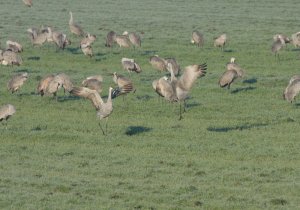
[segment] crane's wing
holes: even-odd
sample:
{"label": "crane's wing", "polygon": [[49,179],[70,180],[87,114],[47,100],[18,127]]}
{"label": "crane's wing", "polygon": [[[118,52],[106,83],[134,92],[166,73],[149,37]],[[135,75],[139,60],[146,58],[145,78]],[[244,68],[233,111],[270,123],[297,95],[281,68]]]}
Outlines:
{"label": "crane's wing", "polygon": [[297,79],[292,82],[292,83],[288,85],[284,93],[284,98],[288,101],[292,102],[293,99],[297,96],[300,91],[300,79]]}
{"label": "crane's wing", "polygon": [[132,83],[128,83],[130,84],[127,84],[121,87],[117,87],[112,90],[112,99],[113,99],[120,95],[129,93],[130,92],[134,90]]}
{"label": "crane's wing", "polygon": [[178,82],[180,87],[186,90],[190,90],[197,78],[205,76],[207,68],[207,64],[205,63],[198,65],[192,65],[185,67],[185,69],[183,75],[179,78]]}
{"label": "crane's wing", "polygon": [[74,87],[71,92],[73,94],[91,100],[91,101],[93,105],[97,110],[101,108],[102,104],[104,103],[98,92],[96,90],[92,90],[88,88],[84,87]]}

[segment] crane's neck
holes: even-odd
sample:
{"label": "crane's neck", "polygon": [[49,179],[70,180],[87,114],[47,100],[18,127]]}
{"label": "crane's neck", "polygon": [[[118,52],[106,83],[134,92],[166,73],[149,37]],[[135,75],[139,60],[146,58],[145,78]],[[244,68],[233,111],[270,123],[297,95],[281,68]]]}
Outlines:
{"label": "crane's neck", "polygon": [[175,81],[176,79],[173,68],[173,65],[170,65],[171,81]]}
{"label": "crane's neck", "polygon": [[70,14],[70,18],[69,23],[70,25],[73,24],[73,16],[71,11]]}
{"label": "crane's neck", "polygon": [[110,87],[109,90],[107,101],[107,102],[111,102],[112,100],[112,92],[113,88]]}

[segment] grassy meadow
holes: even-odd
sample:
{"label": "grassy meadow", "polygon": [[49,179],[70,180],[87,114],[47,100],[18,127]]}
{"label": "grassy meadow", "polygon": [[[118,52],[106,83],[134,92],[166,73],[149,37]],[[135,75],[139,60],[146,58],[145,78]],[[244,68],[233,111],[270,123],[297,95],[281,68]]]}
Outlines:
{"label": "grassy meadow", "polygon": [[[243,1],[239,0],[161,0],[115,0],[78,0],[60,1],[33,0],[33,8],[24,7],[22,0],[14,1],[2,1],[0,9],[0,41],[3,48],[7,39],[12,39],[21,43],[25,49],[22,53],[23,65],[16,67],[0,66],[0,105],[12,103],[18,112],[8,121],[7,129],[0,123],[0,209],[178,209],[299,209],[300,203],[300,140],[300,100],[292,104],[283,100],[282,94],[291,76],[300,73],[299,50],[290,45],[280,52],[280,62],[271,54],[272,36],[277,33],[291,34],[299,31],[298,0]],[[121,67],[121,57],[135,58],[144,71],[131,76],[137,90],[134,94],[129,94],[123,103],[122,96],[113,100],[114,110],[108,121],[108,135],[102,136],[95,110],[89,101],[59,92],[58,102],[51,97],[41,97],[35,93],[38,82],[46,74],[63,72],[69,75],[78,87],[86,76],[101,74],[104,78],[103,97],[107,96],[109,86],[114,86],[110,73],[116,72],[129,76]],[[175,57],[181,67],[207,62],[208,70],[206,76],[198,80],[192,89],[182,121],[178,119],[179,106],[160,100],[152,88],[152,81],[165,75],[152,68],[148,61],[150,56],[157,54],[162,57]],[[56,51],[55,45],[47,43],[41,47],[32,47],[26,31],[29,27],[50,26],[67,34],[73,43],[63,51]],[[104,46],[106,34],[111,30],[121,33],[126,30],[142,33],[142,48],[136,50],[118,48],[109,49]],[[80,38],[71,35],[68,25],[69,11],[73,12],[74,20],[88,32],[97,36],[93,49],[95,56],[91,59],[83,55],[79,48]],[[246,70],[246,76],[236,81],[229,90],[220,88],[217,83],[231,57],[235,57],[238,64]],[[18,94],[12,94],[7,91],[6,85],[11,76],[22,71],[29,72],[29,78]],[[190,44],[191,32],[196,29],[204,33],[205,43],[203,49]],[[224,52],[213,47],[213,38],[223,33],[227,33],[229,40]]]}

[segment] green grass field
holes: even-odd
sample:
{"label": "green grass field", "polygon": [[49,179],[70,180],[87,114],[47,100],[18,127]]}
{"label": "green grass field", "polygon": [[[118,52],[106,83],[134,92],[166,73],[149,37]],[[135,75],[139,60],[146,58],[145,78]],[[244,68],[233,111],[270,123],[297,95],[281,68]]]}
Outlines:
{"label": "green grass field", "polygon": [[[300,157],[299,153],[300,119],[300,101],[290,104],[282,99],[282,94],[291,76],[299,73],[299,50],[290,45],[280,52],[280,62],[275,59],[271,52],[272,36],[277,33],[291,34],[299,31],[298,0],[281,1],[193,0],[188,1],[178,0],[121,0],[111,1],[105,0],[35,1],[32,8],[25,7],[22,1],[2,1],[0,9],[0,39],[3,48],[7,39],[13,39],[24,45],[23,65],[16,67],[0,66],[0,105],[12,103],[18,111],[8,122],[7,129],[0,125],[0,209],[189,209],[300,209]],[[143,68],[142,74],[131,74],[137,90],[135,94],[129,94],[123,103],[122,97],[114,99],[114,110],[108,121],[108,136],[102,136],[95,110],[89,101],[60,92],[58,102],[51,97],[39,97],[35,92],[40,78],[47,74],[63,72],[69,75],[78,87],[86,76],[101,74],[104,78],[104,97],[113,83],[110,73],[116,72],[129,75],[121,68],[121,57],[133,57]],[[165,75],[154,70],[148,62],[149,57],[155,54],[165,57],[175,57],[182,67],[193,64],[208,63],[208,73],[196,83],[191,92],[187,110],[182,121],[178,120],[179,106],[159,100],[151,85],[152,81]],[[30,27],[48,25],[67,34],[73,43],[64,50],[56,52],[55,46],[49,43],[41,47],[32,47],[26,31]],[[141,49],[121,49],[117,47],[110,49],[104,47],[105,36],[111,30],[121,33],[126,30],[144,32]],[[79,38],[71,35],[68,27],[69,11],[73,12],[74,18],[85,30],[98,36],[93,48],[95,55],[92,59],[84,56],[79,48]],[[221,89],[217,83],[230,57],[236,57],[237,61],[246,71],[246,76],[233,84],[230,90]],[[11,76],[20,71],[27,71],[30,77],[17,95],[7,92],[6,85]],[[224,53],[213,47],[213,38],[225,32],[229,36],[229,41]],[[190,44],[191,33],[196,29],[202,32],[206,40],[203,49]]]}

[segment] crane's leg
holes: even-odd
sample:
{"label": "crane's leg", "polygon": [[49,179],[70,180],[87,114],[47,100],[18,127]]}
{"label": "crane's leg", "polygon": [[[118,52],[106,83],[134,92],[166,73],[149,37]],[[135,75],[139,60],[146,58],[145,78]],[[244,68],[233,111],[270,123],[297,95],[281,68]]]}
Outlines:
{"label": "crane's leg", "polygon": [[180,113],[179,120],[183,119],[182,118],[182,106],[181,102],[179,102],[180,106]]}
{"label": "crane's leg", "polygon": [[183,107],[184,105],[183,109],[183,113],[187,112],[186,111],[186,109],[187,103],[186,105],[186,100],[183,101]]}
{"label": "crane's leg", "polygon": [[106,124],[105,128],[106,132],[105,130],[106,134],[109,132],[107,132],[108,128],[108,116],[106,119]]}
{"label": "crane's leg", "polygon": [[100,127],[103,134],[104,136],[105,134],[105,133],[102,127],[101,122],[100,120],[99,124],[99,128]]}

